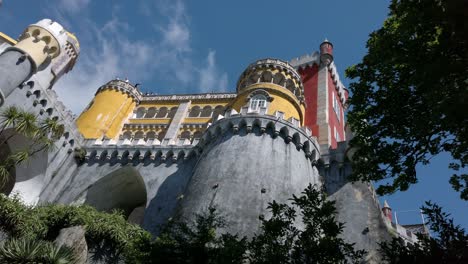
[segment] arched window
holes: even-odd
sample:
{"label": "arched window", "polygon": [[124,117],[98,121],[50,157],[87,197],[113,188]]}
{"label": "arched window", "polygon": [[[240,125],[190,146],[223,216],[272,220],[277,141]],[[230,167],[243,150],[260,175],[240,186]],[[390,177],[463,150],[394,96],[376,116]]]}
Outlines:
{"label": "arched window", "polygon": [[271,72],[267,70],[265,70],[262,74],[261,78],[261,82],[265,82],[269,83],[271,82],[273,77]]}
{"label": "arched window", "polygon": [[152,118],[154,117],[156,113],[156,108],[154,107],[150,107],[152,108],[149,108],[144,117],[145,118]]}
{"label": "arched window", "polygon": [[195,132],[193,137],[197,139],[201,138],[203,134],[203,132],[199,131],[197,131]]}
{"label": "arched window", "polygon": [[122,139],[131,139],[132,135],[133,134],[129,131],[128,131],[124,132],[124,134],[122,135]]}
{"label": "arched window", "polygon": [[139,131],[135,133],[134,139],[143,139],[144,137],[144,133],[143,131]]}
{"label": "arched window", "polygon": [[255,110],[260,110],[261,107],[266,107],[267,103],[267,99],[264,95],[258,94],[254,96],[250,99],[250,110],[257,111]]}
{"label": "arched window", "polygon": [[156,116],[156,118],[165,118],[167,114],[168,110],[166,107],[161,107],[163,108],[160,108]]}
{"label": "arched window", "polygon": [[220,105],[219,105],[215,107],[213,114],[213,119],[216,120],[218,116],[223,114],[224,112],[224,107]]}
{"label": "arched window", "polygon": [[156,137],[156,133],[154,131],[150,131],[149,133],[148,131],[146,138],[149,139],[155,139]]}
{"label": "arched window", "polygon": [[277,84],[281,86],[283,86],[285,82],[285,76],[281,73],[279,72],[275,74],[273,78],[273,83]]}
{"label": "arched window", "polygon": [[171,108],[168,114],[167,118],[173,118],[175,115],[177,111],[177,107],[172,107],[174,108]]}
{"label": "arched window", "polygon": [[191,108],[189,115],[189,117],[198,117],[200,114],[201,110],[199,106],[195,106]]}
{"label": "arched window", "polygon": [[211,117],[212,111],[212,110],[211,106],[205,106],[202,111],[200,117]]}
{"label": "arched window", "polygon": [[143,118],[144,114],[146,113],[146,109],[142,107],[141,107],[139,108],[138,108],[136,112],[136,116],[134,117],[139,118]]}
{"label": "arched window", "polygon": [[158,140],[161,141],[163,140],[166,133],[165,131],[160,131],[162,132],[159,132],[158,136]]}
{"label": "arched window", "polygon": [[294,91],[295,89],[295,85],[293,81],[294,80],[288,79],[285,84],[285,88],[292,92],[294,95],[295,91]]}
{"label": "arched window", "polygon": [[180,138],[181,139],[190,139],[190,131],[185,131],[181,133]]}

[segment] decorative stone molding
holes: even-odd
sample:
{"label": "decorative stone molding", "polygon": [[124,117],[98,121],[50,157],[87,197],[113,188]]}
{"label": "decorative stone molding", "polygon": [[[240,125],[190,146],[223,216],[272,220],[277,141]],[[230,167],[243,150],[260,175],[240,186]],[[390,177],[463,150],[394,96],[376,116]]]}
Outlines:
{"label": "decorative stone molding", "polygon": [[320,156],[319,146],[316,138],[309,136],[303,128],[296,126],[285,120],[280,120],[274,116],[266,115],[256,115],[246,116],[236,115],[231,113],[229,118],[223,118],[219,119],[206,130],[197,147],[202,149],[212,141],[223,134],[229,131],[233,132],[235,134],[239,132],[240,130],[245,129],[246,133],[252,133],[256,131],[260,133],[268,133],[274,138],[279,137],[283,138],[286,144],[293,143],[298,150],[302,150],[307,158],[308,158],[315,164]]}
{"label": "decorative stone molding", "polygon": [[145,124],[139,123],[141,124],[135,123],[126,123],[123,128],[126,129],[161,129],[166,128],[170,125],[168,124]]}
{"label": "decorative stone molding", "polygon": [[261,95],[265,96],[268,102],[272,102],[274,99],[274,98],[270,96],[270,94],[266,91],[262,89],[257,89],[252,92],[247,96],[246,101],[247,102],[251,100],[251,98],[257,95]]}
{"label": "decorative stone molding", "polygon": [[305,156],[315,164],[320,156],[319,146],[316,138],[310,135],[310,131],[298,126],[298,122],[292,122],[269,115],[260,115],[256,112],[249,115],[240,115],[234,109],[228,113],[228,117],[221,116],[212,124],[208,128],[200,139],[194,139],[191,144],[188,139],[178,140],[165,140],[161,142],[157,139],[149,140],[145,141],[141,139],[132,140],[128,139],[122,139],[117,141],[108,139],[86,140],[82,147],[86,152],[85,159],[90,162],[95,161],[108,161],[113,160],[117,162],[142,161],[153,161],[159,157],[164,161],[169,157],[175,161],[182,157],[187,158],[193,154],[201,152],[205,146],[218,136],[230,130],[234,133],[237,133],[243,129],[248,133],[255,131],[260,131],[260,133],[268,133],[273,137],[279,137],[283,138],[286,144],[293,143],[297,149],[303,151]]}
{"label": "decorative stone molding", "polygon": [[337,69],[334,62],[331,62],[328,66],[329,73],[331,74],[331,77],[334,83],[339,96],[342,104],[345,105],[346,101],[346,98],[345,93],[348,93],[345,87],[342,83],[339,76]]}
{"label": "decorative stone molding", "polygon": [[192,100],[203,100],[224,99],[231,99],[236,98],[237,94],[235,93],[208,93],[204,94],[198,94],[176,95],[143,95],[141,99],[143,101],[171,101]]}
{"label": "decorative stone molding", "polygon": [[119,80],[115,79],[117,80],[112,80],[107,83],[99,88],[96,93],[97,94],[102,91],[109,89],[113,89],[119,91],[128,95],[135,101],[139,103],[142,97],[141,94],[135,86],[126,81]]}
{"label": "decorative stone molding", "polygon": [[90,162],[153,162],[158,160],[164,162],[169,160],[174,161],[181,159],[187,159],[198,154],[199,149],[183,141],[180,144],[176,145],[171,144],[161,145],[161,142],[157,139],[151,142],[145,142],[145,144],[137,144],[142,142],[140,141],[131,141],[127,139],[116,145],[111,145],[105,141],[100,145],[92,145],[92,142],[88,142],[83,148],[86,152],[85,157],[85,161]]}

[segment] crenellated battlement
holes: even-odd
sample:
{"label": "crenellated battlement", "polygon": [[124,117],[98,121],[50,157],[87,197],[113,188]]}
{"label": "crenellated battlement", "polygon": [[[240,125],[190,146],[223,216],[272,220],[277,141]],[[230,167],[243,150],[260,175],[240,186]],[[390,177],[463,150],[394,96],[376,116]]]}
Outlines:
{"label": "crenellated battlement", "polygon": [[346,88],[341,81],[335,64],[336,63],[332,62],[327,66],[330,74],[335,86],[342,104],[344,105],[345,104],[347,99],[347,95],[348,91],[347,92]]}
{"label": "crenellated battlement", "polygon": [[315,52],[311,54],[307,54],[300,57],[294,58],[289,62],[291,66],[295,68],[296,70],[307,67],[308,66],[310,67],[314,65],[320,65],[320,54],[317,52]]}
{"label": "crenellated battlement", "polygon": [[230,110],[225,117],[220,115],[215,122],[211,124],[200,139],[168,140],[148,139],[150,140],[138,139],[118,139],[120,140],[109,139],[85,140],[82,147],[86,152],[85,157],[87,161],[97,160],[140,161],[154,161],[159,158],[164,161],[169,158],[173,160],[177,160],[181,158],[187,158],[194,154],[202,152],[204,147],[219,136],[225,133],[230,132],[237,135],[241,130],[245,133],[268,134],[274,138],[280,137],[284,140],[286,144],[290,143],[295,144],[297,150],[302,150],[307,158],[311,159],[311,162],[316,163],[320,155],[318,144],[316,138],[311,135],[310,130],[299,126],[297,122],[293,122],[268,115],[261,115],[254,113],[246,115],[239,114],[234,110]]}
{"label": "crenellated battlement", "polygon": [[124,81],[115,79],[110,81],[104,85],[98,88],[98,89],[96,93],[97,94],[107,89],[113,89],[119,91],[128,95],[135,101],[139,103],[142,98],[142,94],[140,93],[136,87],[127,81]]}

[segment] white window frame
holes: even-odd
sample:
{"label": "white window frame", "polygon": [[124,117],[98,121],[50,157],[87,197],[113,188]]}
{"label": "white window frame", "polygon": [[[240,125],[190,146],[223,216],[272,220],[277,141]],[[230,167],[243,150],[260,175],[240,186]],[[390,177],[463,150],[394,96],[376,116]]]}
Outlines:
{"label": "white window frame", "polygon": [[338,130],[337,131],[336,127],[334,127],[335,139],[337,143],[340,142],[341,142],[341,140]]}
{"label": "white window frame", "polygon": [[261,94],[258,94],[250,98],[249,105],[249,112],[259,112],[262,107],[266,108],[267,106],[267,98],[266,96]]}
{"label": "white window frame", "polygon": [[339,122],[341,122],[341,109],[337,96],[336,97],[335,93],[332,93],[333,96],[332,99],[333,108]]}

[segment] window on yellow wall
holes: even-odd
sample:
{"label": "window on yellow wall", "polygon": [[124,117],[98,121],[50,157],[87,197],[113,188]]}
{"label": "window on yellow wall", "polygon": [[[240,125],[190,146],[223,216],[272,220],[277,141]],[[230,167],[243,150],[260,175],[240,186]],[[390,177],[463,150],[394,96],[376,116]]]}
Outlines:
{"label": "window on yellow wall", "polygon": [[266,107],[267,102],[267,98],[263,95],[256,95],[250,99],[250,105],[249,107],[251,111],[259,111],[261,107]]}
{"label": "window on yellow wall", "polygon": [[211,117],[212,113],[212,107],[210,106],[205,106],[201,112],[200,117]]}
{"label": "window on yellow wall", "polygon": [[172,107],[169,112],[167,116],[167,118],[172,118],[174,117],[176,113],[178,108],[176,107]]}

